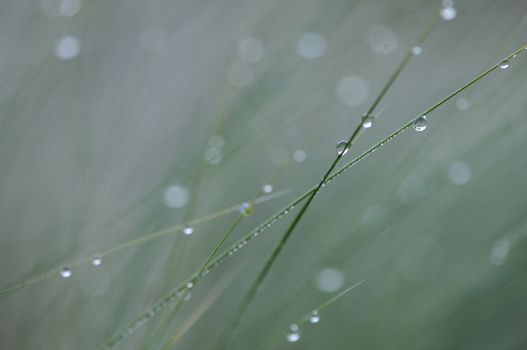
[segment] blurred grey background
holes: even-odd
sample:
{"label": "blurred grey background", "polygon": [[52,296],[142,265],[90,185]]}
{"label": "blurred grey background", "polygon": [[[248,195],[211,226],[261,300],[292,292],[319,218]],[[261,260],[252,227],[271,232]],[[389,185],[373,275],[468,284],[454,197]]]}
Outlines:
{"label": "blurred grey background", "polygon": [[[100,267],[88,262],[71,267],[71,277],[62,279],[56,269],[172,225],[182,224],[253,198],[266,183],[287,193],[255,206],[253,215],[243,220],[226,244],[230,244],[318,182],[336,155],[335,145],[350,134],[403,57],[448,2],[412,0],[383,1],[319,0],[154,0],[149,1],[89,0],[2,0],[0,4],[0,288],[52,271],[45,279],[0,297],[0,349],[95,349],[197,269],[237,218],[237,211],[194,226],[192,236],[178,232],[104,256]],[[425,132],[407,131],[323,189],[295,231],[247,313],[229,349],[524,349],[527,344],[526,170],[527,124],[527,63],[524,50],[505,70],[497,70],[431,114]],[[373,127],[364,132],[344,160],[351,159],[526,42],[527,4],[524,0],[457,0],[455,18],[438,23],[379,106]],[[225,336],[239,302],[294,214],[287,216],[200,281],[174,318],[169,308],[118,344],[116,349],[160,349],[167,340],[180,332],[173,349],[215,349]],[[318,325],[302,324],[299,342],[287,343],[285,335],[290,324],[359,279],[366,282],[323,311]]]}

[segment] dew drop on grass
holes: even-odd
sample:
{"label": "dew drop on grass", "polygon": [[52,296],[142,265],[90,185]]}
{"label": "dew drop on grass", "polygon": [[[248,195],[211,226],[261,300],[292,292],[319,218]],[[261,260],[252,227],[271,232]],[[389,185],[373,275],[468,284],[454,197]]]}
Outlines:
{"label": "dew drop on grass", "polygon": [[165,192],[163,198],[164,202],[167,207],[174,208],[180,208],[185,206],[190,198],[190,194],[188,190],[184,187],[179,185],[175,185],[168,188]]}
{"label": "dew drop on grass", "polygon": [[320,321],[320,317],[317,310],[313,310],[311,314],[310,319],[309,318],[310,323],[315,324],[319,322]]}
{"label": "dew drop on grass", "polygon": [[297,162],[303,162],[306,158],[306,152],[302,150],[295,150],[293,153],[293,159]]}
{"label": "dew drop on grass", "polygon": [[243,203],[242,203],[239,209],[239,212],[244,216],[249,216],[251,215],[253,211],[253,207],[250,203],[246,202],[245,202]]}
{"label": "dew drop on grass", "polygon": [[418,132],[423,131],[427,128],[427,120],[425,115],[422,115],[414,120],[412,124],[413,128]]}
{"label": "dew drop on grass", "polygon": [[194,285],[193,282],[188,282],[186,286],[188,290],[189,289],[192,289]]}
{"label": "dew drop on grass", "polygon": [[371,128],[373,125],[373,117],[369,115],[365,115],[362,119],[362,127],[368,129],[366,128]]}
{"label": "dew drop on grass", "polygon": [[499,68],[505,70],[503,69],[507,69],[510,65],[510,64],[509,60],[503,60],[501,63],[500,61]]}
{"label": "dew drop on grass", "polygon": [[506,239],[498,239],[498,240],[494,242],[491,252],[490,257],[490,262],[494,265],[498,266],[503,265],[506,261],[509,252],[510,246],[510,242]]}
{"label": "dew drop on grass", "polygon": [[194,229],[190,226],[185,226],[183,229],[183,233],[186,235],[191,235],[194,231]]}
{"label": "dew drop on grass", "polygon": [[441,18],[445,21],[450,21],[454,19],[457,15],[457,11],[455,7],[451,6],[445,6],[440,10],[440,14]]}
{"label": "dew drop on grass", "polygon": [[414,46],[416,47],[413,47],[411,51],[413,55],[415,55],[416,56],[421,54],[422,52],[422,47],[418,46]]}
{"label": "dew drop on grass", "polygon": [[332,293],[336,291],[342,287],[345,280],[343,273],[339,270],[335,268],[330,267],[324,269],[319,272],[315,278],[315,284],[318,290],[325,293]]}
{"label": "dew drop on grass", "polygon": [[297,342],[300,338],[300,331],[298,325],[294,324],[293,324],[289,327],[289,331],[286,338],[288,342]]}
{"label": "dew drop on grass", "polygon": [[349,150],[349,147],[346,147],[348,142],[344,140],[343,140],[339,142],[336,147],[337,153],[338,155],[342,155],[342,156],[346,155]]}
{"label": "dew drop on grass", "polygon": [[80,53],[81,47],[79,40],[74,36],[68,36],[63,38],[58,41],[55,47],[55,54],[59,59],[64,60],[70,60],[74,58]]}
{"label": "dew drop on grass", "polygon": [[100,266],[102,263],[102,257],[100,255],[96,255],[92,258],[92,262],[91,260],[93,266]]}
{"label": "dew drop on grass", "polygon": [[63,267],[60,269],[60,273],[61,277],[66,278],[70,278],[72,276],[72,272],[70,268],[68,267]]}
{"label": "dew drop on grass", "polygon": [[273,190],[273,186],[271,184],[267,184],[263,186],[262,189],[264,193],[271,193]]}

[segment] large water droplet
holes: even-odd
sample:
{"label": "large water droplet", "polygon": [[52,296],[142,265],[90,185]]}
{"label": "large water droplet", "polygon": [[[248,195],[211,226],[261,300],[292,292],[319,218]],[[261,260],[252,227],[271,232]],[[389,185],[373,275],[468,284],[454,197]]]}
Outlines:
{"label": "large water droplet", "polygon": [[342,272],[335,268],[325,268],[316,275],[315,281],[316,288],[325,293],[332,293],[336,291],[341,288],[345,280],[345,278]]}
{"label": "large water droplet", "polygon": [[510,246],[510,242],[506,239],[497,239],[499,240],[495,241],[491,251],[490,258],[491,263],[498,266],[504,264],[507,258],[509,252]]}
{"label": "large water droplet", "polygon": [[268,184],[264,185],[262,189],[264,193],[271,193],[273,190],[273,186],[271,184]]}
{"label": "large water droplet", "polygon": [[370,115],[364,115],[362,119],[362,127],[365,128],[371,128],[373,125],[373,117]]}
{"label": "large water droplet", "polygon": [[343,140],[339,142],[336,147],[337,153],[338,155],[342,155],[342,156],[346,155],[349,150],[349,147],[346,147],[348,143],[347,141]]}
{"label": "large water droplet", "polygon": [[191,235],[194,231],[194,229],[190,226],[185,226],[182,231],[186,235]]}
{"label": "large water droplet", "polygon": [[507,69],[510,65],[510,61],[508,60],[502,60],[504,61],[500,62],[499,67],[501,69]]}
{"label": "large water droplet", "polygon": [[317,310],[313,310],[310,317],[309,321],[314,324],[318,323],[320,321],[320,317]]}
{"label": "large water droplet", "polygon": [[293,159],[297,162],[303,162],[306,158],[306,152],[302,150],[295,150],[293,153]]}
{"label": "large water droplet", "polygon": [[171,208],[179,208],[184,207],[187,203],[190,197],[190,192],[184,187],[179,185],[175,185],[168,188],[165,192],[163,197],[165,205]]}
{"label": "large water droplet", "polygon": [[74,16],[80,11],[81,5],[79,0],[62,0],[58,8],[60,15],[67,17],[72,17]]}
{"label": "large water droplet", "polygon": [[457,15],[457,10],[452,6],[445,6],[447,7],[443,7],[440,11],[440,15],[442,19],[446,21],[450,21],[454,19]]}
{"label": "large water droplet", "polygon": [[325,39],[320,34],[312,32],[306,32],[300,37],[298,41],[296,46],[296,50],[297,54],[303,58],[310,59],[315,59],[321,57],[324,53],[326,49],[327,44]]}
{"label": "large water droplet", "polygon": [[63,267],[60,269],[60,273],[61,277],[66,278],[70,278],[72,276],[72,272],[70,268],[68,267]]}
{"label": "large water droplet", "polygon": [[425,115],[422,115],[414,120],[412,124],[413,128],[418,132],[423,131],[427,128],[427,120]]}
{"label": "large water droplet", "polygon": [[63,38],[58,41],[55,47],[55,54],[59,59],[64,60],[69,60],[75,58],[79,54],[81,47],[79,40],[73,36],[68,36]]}
{"label": "large water droplet", "polygon": [[102,263],[102,257],[99,255],[95,255],[92,259],[92,265],[96,266],[100,266]]}
{"label": "large water droplet", "polygon": [[246,202],[245,202],[240,205],[239,212],[244,216],[249,216],[251,215],[253,211],[253,207],[250,203]]}
{"label": "large water droplet", "polygon": [[294,324],[293,324],[289,327],[289,331],[286,338],[288,342],[297,342],[300,338],[300,331],[298,325]]}
{"label": "large water droplet", "polygon": [[413,55],[415,55],[416,56],[421,54],[422,52],[422,47],[418,46],[414,46],[416,47],[413,47],[411,51]]}

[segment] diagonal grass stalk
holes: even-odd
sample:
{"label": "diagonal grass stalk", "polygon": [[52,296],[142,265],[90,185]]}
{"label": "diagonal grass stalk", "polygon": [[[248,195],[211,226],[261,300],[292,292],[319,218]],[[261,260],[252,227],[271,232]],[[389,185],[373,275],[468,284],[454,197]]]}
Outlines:
{"label": "diagonal grass stalk", "polygon": [[[314,308],[308,313],[290,323],[299,327],[303,324],[309,323],[318,323],[320,318],[321,311],[325,309],[342,298],[352,290],[361,285],[366,281],[361,279],[360,281],[356,282],[337,294]],[[270,341],[265,344],[262,348],[275,348],[274,344],[283,339],[283,334],[278,336],[274,336]],[[311,321],[313,316],[317,317],[315,322]]]}
{"label": "diagonal grass stalk", "polygon": [[[198,270],[178,286],[155,303],[142,314],[134,320],[130,322],[124,330],[114,335],[101,346],[102,349],[110,349],[146,322],[158,312],[180,296],[182,291],[186,288],[186,284],[196,279],[198,275]],[[215,258],[210,261],[205,271],[209,271],[222,263],[225,259],[234,254],[242,247],[292,210],[294,207],[314,193],[317,185],[307,191],[240,239],[234,243],[226,250]],[[411,126],[415,118],[414,117],[390,134],[372,146],[364,152],[343,166],[328,177],[324,183],[326,185],[358,163],[363,160],[395,138],[399,136]],[[438,102],[421,114],[427,114],[435,110],[494,71],[499,68],[500,64],[503,60],[510,60],[517,57],[527,49],[527,45],[524,45],[518,49],[478,75],[468,82]]]}
{"label": "diagonal grass stalk", "polygon": [[[306,201],[285,232],[247,292],[240,305],[234,319],[232,328],[229,332],[227,339],[221,349],[226,348],[233,338],[244,316],[262,284],[274,263],[312,202],[323,186],[343,156],[355,142],[363,128],[362,120],[357,126],[346,143],[342,151],[338,152],[337,156],[332,163],[314,190],[308,197]],[[411,48],[404,57],[390,77],[365,115],[365,117],[371,116],[374,111],[400,74],[407,65],[413,55]],[[417,43],[418,46],[426,39],[438,22],[437,17],[420,37]]]}
{"label": "diagonal grass stalk", "polygon": [[[103,258],[110,255],[151,241],[177,232],[183,229],[186,225],[177,224],[126,242],[109,249],[98,254],[99,258]],[[36,283],[57,275],[61,267],[59,266],[38,275],[30,277],[0,290],[0,297],[6,296],[19,289],[30,286]],[[189,221],[188,224],[193,226],[201,224],[221,217],[237,211],[242,203],[217,211],[203,217]],[[291,192],[288,190],[282,190],[274,193],[256,198],[253,202],[259,204],[280,197]],[[84,264],[91,263],[92,257],[79,259],[67,265],[69,268],[78,266]]]}

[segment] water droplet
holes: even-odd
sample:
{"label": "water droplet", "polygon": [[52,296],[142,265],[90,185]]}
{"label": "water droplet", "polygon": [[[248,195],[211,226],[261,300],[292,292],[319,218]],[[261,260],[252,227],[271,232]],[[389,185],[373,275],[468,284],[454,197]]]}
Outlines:
{"label": "water droplet", "polygon": [[463,97],[461,97],[456,101],[456,105],[459,110],[466,110],[470,107],[470,103],[467,98]]}
{"label": "water droplet", "polygon": [[498,266],[504,264],[507,258],[509,252],[510,246],[509,240],[505,239],[499,239],[494,242],[492,249],[491,248],[490,260],[492,264]]}
{"label": "water droplet", "polygon": [[185,302],[189,301],[192,297],[192,296],[191,292],[187,292],[189,293],[186,293],[183,299],[184,303]]}
{"label": "water droplet", "polygon": [[189,289],[192,289],[194,285],[193,282],[188,282],[186,286],[188,290]]}
{"label": "water droplet", "polygon": [[382,55],[388,54],[392,52],[398,47],[399,43],[398,38],[394,31],[390,28],[385,26],[374,26],[370,31],[368,37],[368,42],[371,49],[375,52]]}
{"label": "water droplet", "polygon": [[313,310],[310,317],[309,321],[314,324],[318,323],[320,321],[320,317],[317,310]]}
{"label": "water droplet", "polygon": [[184,207],[187,203],[190,197],[189,191],[184,187],[179,185],[175,185],[168,188],[165,192],[163,198],[165,205],[171,208],[179,208]]}
{"label": "water droplet", "polygon": [[95,255],[92,260],[92,265],[96,266],[100,266],[102,263],[102,257],[99,255]]}
{"label": "water droplet", "polygon": [[427,120],[425,115],[422,115],[414,120],[412,124],[413,128],[418,132],[423,131],[427,128]]}
{"label": "water droplet", "polygon": [[253,207],[250,203],[246,202],[245,202],[243,203],[242,203],[239,209],[239,212],[244,216],[249,216],[251,215],[253,211]]}
{"label": "water droplet", "polygon": [[345,278],[342,272],[337,269],[333,268],[325,268],[317,274],[314,281],[317,288],[321,291],[325,293],[332,293],[340,289],[344,285]]}
{"label": "water droplet", "polygon": [[60,273],[61,277],[66,278],[70,278],[72,276],[72,272],[70,268],[68,267],[62,267],[60,271]]}
{"label": "water droplet", "polygon": [[445,6],[447,7],[443,7],[440,11],[440,15],[442,19],[446,21],[450,21],[454,19],[457,15],[457,10],[452,6]]}
{"label": "water droplet", "polygon": [[348,143],[347,141],[343,140],[339,142],[336,147],[337,153],[338,155],[342,155],[342,156],[346,155],[349,150],[349,147],[346,147]]}
{"label": "water droplet", "polygon": [[300,331],[298,325],[294,324],[293,324],[289,327],[289,331],[286,338],[288,342],[297,342],[300,338]]}
{"label": "water droplet", "polygon": [[472,176],[472,170],[470,166],[467,162],[461,161],[457,161],[452,163],[449,169],[448,175],[450,182],[456,185],[463,185],[467,184],[470,180]]}
{"label": "water droplet", "polygon": [[194,231],[194,230],[191,226],[187,226],[183,228],[183,233],[186,235],[191,235]]}
{"label": "water droplet", "polygon": [[500,62],[499,67],[501,69],[507,69],[510,65],[510,64],[509,60],[502,60],[504,61]]}
{"label": "water droplet", "polygon": [[205,161],[212,165],[215,165],[219,164],[222,160],[222,153],[221,149],[216,147],[212,147],[205,151],[204,157]]}
{"label": "water droplet", "polygon": [[67,17],[72,17],[74,16],[80,11],[81,5],[79,0],[62,0],[58,8],[60,15]]}
{"label": "water droplet", "polygon": [[265,184],[267,185],[264,185],[262,189],[264,193],[271,193],[273,190],[273,186],[269,184]]}
{"label": "water droplet", "polygon": [[64,60],[69,60],[75,58],[79,54],[81,47],[79,40],[73,36],[68,36],[63,38],[58,41],[55,47],[55,54],[59,59]]}
{"label": "water droplet", "polygon": [[371,128],[373,125],[373,117],[369,115],[364,115],[362,119],[362,127],[365,128]]}
{"label": "water droplet", "polygon": [[295,150],[293,153],[293,159],[297,162],[303,162],[306,158],[306,152],[302,150]]}
{"label": "water droplet", "polygon": [[415,55],[416,56],[421,54],[422,52],[422,47],[418,46],[414,46],[416,47],[413,47],[411,51],[413,55]]}
{"label": "water droplet", "polygon": [[325,39],[320,34],[312,32],[306,32],[300,37],[297,43],[296,47],[296,51],[299,56],[303,58],[310,59],[315,59],[321,57],[324,53],[326,49],[327,44]]}
{"label": "water droplet", "polygon": [[339,97],[343,103],[349,106],[353,107],[358,106],[364,103],[368,98],[370,90],[370,85],[366,80],[359,76],[349,76],[342,79],[339,83],[337,88],[337,92]]}

